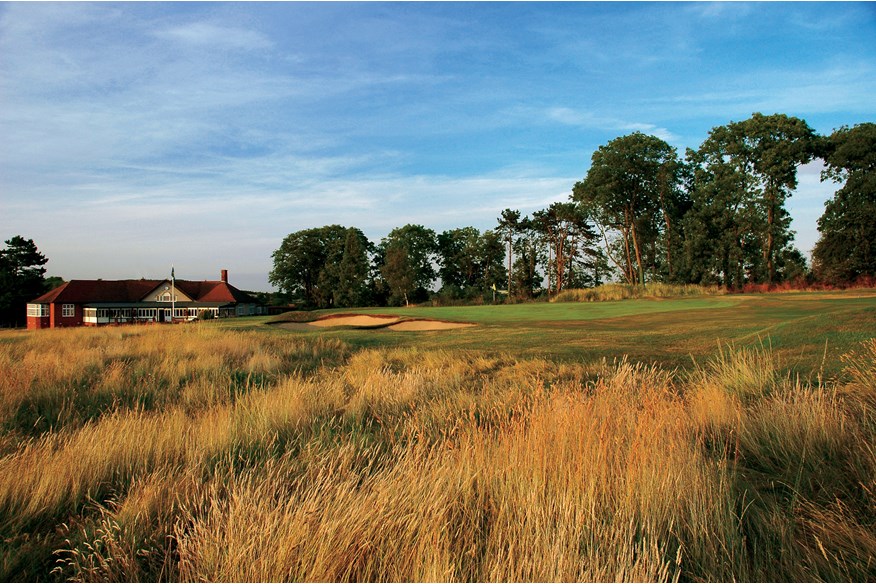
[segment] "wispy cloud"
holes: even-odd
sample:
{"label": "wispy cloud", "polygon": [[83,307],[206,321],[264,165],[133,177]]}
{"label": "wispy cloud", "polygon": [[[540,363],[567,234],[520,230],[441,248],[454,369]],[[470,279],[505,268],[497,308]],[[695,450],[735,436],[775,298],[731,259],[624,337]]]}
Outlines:
{"label": "wispy cloud", "polygon": [[687,9],[690,13],[701,19],[715,21],[725,25],[729,21],[737,21],[745,19],[752,15],[753,10],[755,10],[755,4],[743,2],[697,2],[689,5]]}
{"label": "wispy cloud", "polygon": [[172,27],[153,33],[160,39],[169,39],[189,45],[206,48],[213,50],[219,49],[259,50],[271,48],[275,45],[264,35],[256,31],[238,27],[217,25],[206,22],[193,22],[186,24]]}
{"label": "wispy cloud", "polygon": [[596,114],[586,111],[581,111],[565,107],[551,107],[544,113],[548,119],[565,125],[577,127],[584,129],[596,129],[623,132],[641,132],[653,135],[667,142],[672,143],[677,141],[677,136],[667,129],[651,123],[628,121]]}

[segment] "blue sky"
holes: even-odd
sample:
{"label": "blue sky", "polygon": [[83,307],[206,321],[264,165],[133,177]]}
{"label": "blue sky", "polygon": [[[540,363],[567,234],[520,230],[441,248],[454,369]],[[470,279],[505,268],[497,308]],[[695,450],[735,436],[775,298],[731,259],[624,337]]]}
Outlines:
{"label": "blue sky", "polygon": [[[47,272],[67,279],[165,277],[174,263],[178,278],[215,279],[227,267],[232,283],[246,289],[267,290],[271,256],[287,233],[333,223],[359,227],[375,242],[399,225],[418,222],[439,231],[468,225],[492,229],[501,210],[510,207],[527,213],[568,197],[574,183],[586,174],[593,151],[610,140],[637,130],[661,137],[680,150],[699,147],[711,128],[761,112],[800,116],[820,133],[876,118],[876,5],[872,3],[122,3],[0,3],[0,235],[31,237],[50,260]],[[807,253],[817,239],[816,222],[836,186],[819,182],[819,162],[800,169],[800,188],[789,201],[798,247]]]}

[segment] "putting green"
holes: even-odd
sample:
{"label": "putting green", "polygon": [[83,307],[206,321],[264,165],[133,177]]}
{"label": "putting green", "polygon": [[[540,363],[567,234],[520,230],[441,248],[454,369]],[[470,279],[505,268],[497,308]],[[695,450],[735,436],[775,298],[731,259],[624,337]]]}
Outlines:
{"label": "putting green", "polygon": [[508,305],[445,307],[380,308],[356,310],[361,313],[377,312],[409,317],[472,322],[480,324],[509,323],[525,323],[581,321],[680,311],[703,310],[732,307],[744,301],[744,296],[727,297],[717,297],[666,299],[641,299],[604,302],[571,303],[532,303]]}

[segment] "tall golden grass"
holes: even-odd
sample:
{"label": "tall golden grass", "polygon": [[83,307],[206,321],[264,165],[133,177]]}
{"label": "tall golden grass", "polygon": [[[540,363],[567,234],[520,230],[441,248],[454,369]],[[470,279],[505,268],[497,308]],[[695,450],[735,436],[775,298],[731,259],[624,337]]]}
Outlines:
{"label": "tall golden grass", "polygon": [[845,378],[831,382],[804,382],[784,374],[770,350],[726,350],[689,372],[670,372],[625,361],[574,364],[424,349],[353,350],[337,341],[267,332],[228,332],[208,324],[2,334],[2,455],[0,461],[0,578],[7,580],[138,581],[142,580],[343,581],[872,580],[876,575],[876,339],[846,357]]}

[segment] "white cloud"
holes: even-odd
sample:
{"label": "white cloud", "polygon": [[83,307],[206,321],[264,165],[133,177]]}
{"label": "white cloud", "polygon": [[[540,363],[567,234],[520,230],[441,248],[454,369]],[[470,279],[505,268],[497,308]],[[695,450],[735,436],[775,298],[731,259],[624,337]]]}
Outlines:
{"label": "white cloud", "polygon": [[654,124],[623,120],[609,116],[598,115],[588,111],[582,111],[564,107],[552,107],[547,109],[546,114],[548,119],[564,125],[578,127],[584,129],[598,129],[607,131],[634,132],[638,131],[656,136],[667,142],[672,143],[678,140],[677,136],[667,129]]}
{"label": "white cloud", "polygon": [[754,8],[751,4],[742,2],[696,2],[688,6],[687,10],[691,13],[705,20],[719,21],[720,23],[725,24],[729,21],[739,21],[751,15]]}
{"label": "white cloud", "polygon": [[212,49],[221,48],[247,50],[259,50],[273,47],[273,43],[265,36],[257,31],[236,27],[217,25],[205,22],[194,22],[157,31],[155,35],[160,38],[175,40],[185,44]]}

